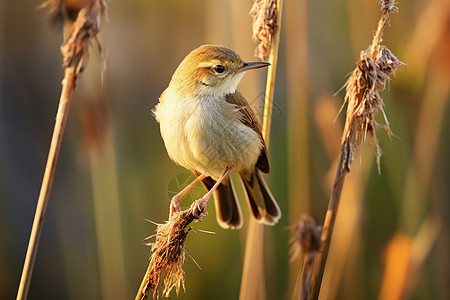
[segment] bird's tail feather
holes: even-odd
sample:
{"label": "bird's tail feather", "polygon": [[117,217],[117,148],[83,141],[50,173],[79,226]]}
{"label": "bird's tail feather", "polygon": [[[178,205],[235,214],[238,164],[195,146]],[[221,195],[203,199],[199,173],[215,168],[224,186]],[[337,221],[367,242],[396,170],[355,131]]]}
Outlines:
{"label": "bird's tail feather", "polygon": [[[251,212],[258,222],[268,225],[272,225],[276,224],[281,216],[281,212],[279,207],[268,187],[261,173],[258,169],[254,169],[254,171],[240,174]],[[242,227],[243,221],[242,214],[237,195],[230,176],[227,176],[217,188],[214,194],[217,221],[221,227],[225,228],[238,229]],[[211,177],[207,177],[202,181],[208,191],[214,186],[215,182]]]}
{"label": "bird's tail feather", "polygon": [[[215,205],[216,209],[216,214],[217,220],[220,226],[227,229],[237,229],[241,228],[243,223],[243,219],[241,210],[236,193],[231,180],[230,176],[224,177],[224,179],[214,192]],[[207,177],[202,181],[206,188],[209,190],[214,186],[215,182],[211,177]]]}
{"label": "bird's tail feather", "polygon": [[254,171],[252,172],[241,174],[241,177],[244,184],[250,209],[253,215],[257,221],[263,223],[267,225],[273,225],[277,223],[281,216],[281,212],[279,207],[277,203],[269,189],[261,173],[258,169],[254,169]]}

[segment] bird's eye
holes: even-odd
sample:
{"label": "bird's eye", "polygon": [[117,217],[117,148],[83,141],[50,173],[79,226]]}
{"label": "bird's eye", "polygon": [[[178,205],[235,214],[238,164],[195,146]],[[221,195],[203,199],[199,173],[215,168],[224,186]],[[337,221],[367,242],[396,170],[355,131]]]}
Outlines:
{"label": "bird's eye", "polygon": [[225,71],[225,67],[222,65],[215,65],[214,67],[213,65],[213,69],[215,73],[220,74],[224,72]]}

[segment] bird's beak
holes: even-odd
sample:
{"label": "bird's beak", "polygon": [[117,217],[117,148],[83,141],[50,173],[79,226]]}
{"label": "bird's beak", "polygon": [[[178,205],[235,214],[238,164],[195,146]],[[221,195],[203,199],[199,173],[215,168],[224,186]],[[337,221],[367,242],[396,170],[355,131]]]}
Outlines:
{"label": "bird's beak", "polygon": [[237,73],[239,73],[247,71],[252,69],[256,69],[268,66],[272,64],[265,62],[247,62],[245,63],[244,63],[243,67],[239,68],[236,72]]}

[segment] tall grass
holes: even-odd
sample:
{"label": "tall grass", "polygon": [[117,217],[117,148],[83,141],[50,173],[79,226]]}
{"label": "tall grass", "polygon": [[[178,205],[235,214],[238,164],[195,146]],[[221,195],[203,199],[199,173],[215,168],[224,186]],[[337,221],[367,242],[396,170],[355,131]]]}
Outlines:
{"label": "tall grass", "polygon": [[[65,70],[58,110],[44,174],[38,200],[32,229],[19,287],[17,295],[17,299],[26,299],[27,297],[36,256],[43,225],[57,165],[63,137],[69,114],[73,94],[77,83],[77,79],[80,74],[89,45],[94,41],[100,47],[96,37],[100,30],[100,22],[102,14],[105,9],[105,3],[98,1],[85,2],[83,6],[77,8],[76,15],[76,19],[70,21],[69,35],[61,48]],[[48,2],[57,14],[66,14],[65,7],[56,7],[56,3]]]}
{"label": "tall grass", "polygon": [[[262,133],[268,150],[270,143],[270,135],[275,86],[277,65],[278,61],[278,52],[280,41],[280,35],[282,16],[283,0],[277,0],[275,1],[255,1],[252,8],[251,13],[253,17],[253,39],[258,43],[254,54],[263,60],[267,59],[272,66],[269,66],[267,76],[262,125]],[[241,282],[240,294],[239,299],[266,299],[266,286],[264,268],[264,240],[265,232],[264,225],[257,223],[253,218],[249,218],[243,272]]]}
{"label": "tall grass", "polygon": [[[108,137],[103,146],[110,148],[101,163],[72,145],[79,143],[79,124],[69,119],[52,195],[63,195],[65,201],[50,201],[28,298],[99,298],[112,286],[135,286],[141,278],[148,249],[141,241],[153,227],[144,218],[160,222],[167,209],[167,187],[175,174],[184,172],[168,159],[150,111],[185,51],[203,43],[223,44],[237,50],[243,58],[250,58],[254,49],[251,39],[250,1],[205,1],[189,2],[176,0],[163,2],[117,2],[109,8],[109,22],[106,34],[109,64],[105,79],[111,114]],[[450,67],[448,57],[449,0],[413,0],[399,3],[401,14],[392,18],[384,36],[385,42],[408,66],[401,69],[382,95],[395,137],[391,141],[381,130],[378,136],[383,152],[381,159],[381,176],[377,173],[370,145],[362,150],[345,181],[320,292],[320,299],[449,299],[449,265],[444,263],[449,252],[448,189],[449,172],[448,145]],[[269,184],[284,213],[279,225],[265,232],[263,265],[258,272],[265,281],[258,289],[266,298],[291,299],[298,272],[297,265],[288,264],[288,223],[294,223],[303,212],[321,221],[332,184],[343,125],[342,114],[335,121],[340,105],[338,97],[332,97],[342,84],[360,49],[370,43],[372,30],[380,15],[374,0],[360,1],[348,0],[343,2],[329,2],[285,1],[270,148],[272,170]],[[14,1],[0,5],[1,49],[0,98],[0,231],[3,241],[0,246],[0,298],[9,299],[16,295],[28,234],[35,202],[30,194],[38,192],[49,137],[44,134],[53,124],[57,86],[61,76],[54,49],[54,35],[45,27],[41,12]],[[213,207],[209,216],[201,224],[201,228],[218,232],[215,236],[190,233],[186,248],[202,269],[186,254],[186,293],[178,297],[185,299],[214,298],[234,299],[238,297],[241,283],[240,269],[244,259],[245,229],[238,232],[223,231],[215,224]],[[250,100],[260,100],[258,82],[248,75],[239,87]],[[112,247],[122,243],[123,261],[116,264],[100,244]],[[110,236],[97,241],[97,218],[95,214],[100,210]],[[96,208],[108,204],[106,197],[112,197],[122,223],[108,224],[116,213]],[[100,264],[108,264],[113,270],[121,264],[122,276],[103,278],[106,271]],[[83,72],[75,97],[87,82],[92,83]],[[102,203],[92,204],[93,191]],[[91,54],[89,68],[98,56]],[[383,123],[383,116],[378,114],[377,120]],[[111,240],[120,235],[123,241]],[[135,292],[125,291],[128,298]],[[171,299],[177,298],[172,289]]]}
{"label": "tall grass", "polygon": [[324,222],[322,234],[322,244],[315,263],[313,277],[311,298],[318,299],[332,235],[346,176],[350,171],[351,164],[355,157],[360,151],[362,142],[368,137],[374,145],[379,171],[381,151],[379,146],[375,131],[379,125],[375,122],[374,117],[379,110],[383,113],[386,124],[382,126],[391,136],[390,128],[383,109],[383,101],[378,92],[385,88],[386,82],[401,63],[386,47],[380,45],[384,29],[388,23],[390,14],[398,11],[393,0],[378,1],[383,11],[371,45],[367,50],[361,52],[360,58],[357,67],[347,81],[345,100],[348,105],[346,122],[341,141],[341,147],[332,192]]}

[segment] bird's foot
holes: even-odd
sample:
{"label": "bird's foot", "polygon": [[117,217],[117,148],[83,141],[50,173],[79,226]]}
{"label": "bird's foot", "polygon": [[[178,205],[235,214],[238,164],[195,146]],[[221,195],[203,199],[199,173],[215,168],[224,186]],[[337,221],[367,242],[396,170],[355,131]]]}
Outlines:
{"label": "bird's foot", "polygon": [[197,220],[198,221],[202,221],[203,216],[207,216],[206,206],[208,201],[208,199],[206,199],[206,200],[202,198],[197,200],[191,205],[191,209],[192,213]]}
{"label": "bird's foot", "polygon": [[178,199],[176,199],[172,198],[170,206],[170,209],[169,218],[173,216],[175,214],[173,213],[181,212],[181,210]]}

